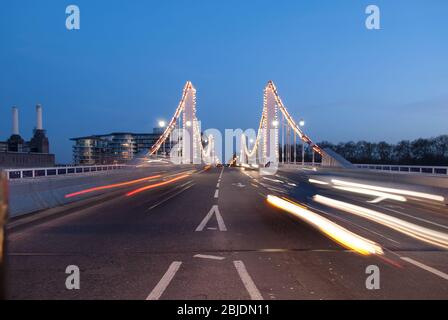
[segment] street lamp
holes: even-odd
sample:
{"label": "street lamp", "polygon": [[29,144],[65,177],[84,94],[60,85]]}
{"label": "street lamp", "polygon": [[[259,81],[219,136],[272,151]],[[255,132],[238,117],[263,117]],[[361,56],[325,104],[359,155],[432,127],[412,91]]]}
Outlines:
{"label": "street lamp", "polygon": [[[166,122],[164,120],[160,120],[158,123],[159,127],[162,129],[166,127]],[[163,146],[163,154],[166,155],[165,142],[165,141],[164,139]]]}
{"label": "street lamp", "polygon": [[[304,159],[305,155],[304,142],[302,139],[302,167],[304,167],[305,163]],[[306,126],[305,125],[305,123],[304,119],[301,119],[299,122],[299,126],[302,127]]]}

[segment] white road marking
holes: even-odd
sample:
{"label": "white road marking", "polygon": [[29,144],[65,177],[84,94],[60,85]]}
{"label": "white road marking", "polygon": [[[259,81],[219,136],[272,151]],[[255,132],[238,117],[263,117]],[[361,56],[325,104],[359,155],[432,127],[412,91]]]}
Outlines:
{"label": "white road marking", "polygon": [[208,230],[217,230],[217,228],[215,227],[207,227]]}
{"label": "white road marking", "polygon": [[[448,226],[440,224],[435,222],[429,221],[429,220],[414,216],[415,215],[408,214],[394,209],[390,206],[384,205],[386,206],[374,205],[376,207],[383,209],[383,208],[389,211],[394,212],[398,214],[412,218],[426,223],[438,226],[443,228],[448,229]],[[404,208],[401,208],[400,206],[400,208],[404,210]]]}
{"label": "white road marking", "polygon": [[182,263],[183,262],[176,261],[172,262],[168,269],[156,286],[148,296],[145,300],[158,300],[162,295],[172,280],[179,269]]}
{"label": "white road marking", "polygon": [[218,182],[216,186],[216,188],[219,188],[220,187],[220,183]]}
{"label": "white road marking", "polygon": [[237,183],[233,183],[232,185],[233,185],[240,188],[244,188],[246,186],[240,182]]}
{"label": "white road marking", "polygon": [[224,260],[225,258],[225,257],[210,255],[197,254],[193,256],[196,258],[210,259],[215,260]]}
{"label": "white road marking", "polygon": [[209,212],[198,226],[195,231],[197,232],[199,231],[203,231],[204,228],[213,215],[216,215],[216,218],[218,223],[218,227],[219,231],[227,231],[224,221],[219,211],[219,209],[217,205],[213,205]]}
{"label": "white road marking", "polygon": [[218,198],[219,196],[219,189],[216,189],[214,196],[214,198]]}
{"label": "white road marking", "polygon": [[400,257],[402,260],[406,261],[411,264],[436,275],[446,280],[448,280],[448,274],[445,273],[436,269],[419,262],[407,257]]}
{"label": "white road marking", "polygon": [[262,296],[248,272],[243,262],[241,261],[233,261],[234,265],[242,281],[252,300],[263,300]]}

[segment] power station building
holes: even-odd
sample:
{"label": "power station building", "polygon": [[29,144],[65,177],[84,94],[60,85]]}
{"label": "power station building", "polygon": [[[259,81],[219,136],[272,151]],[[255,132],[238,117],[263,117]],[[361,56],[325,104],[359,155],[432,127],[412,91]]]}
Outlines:
{"label": "power station building", "polygon": [[17,107],[12,107],[12,134],[7,141],[0,141],[0,168],[21,168],[44,167],[53,167],[55,164],[55,158],[54,154],[50,154],[50,150],[49,141],[43,128],[42,113],[42,105],[36,105],[36,127],[33,131],[33,136],[30,141],[25,141],[21,136],[19,130],[19,111]]}
{"label": "power station building", "polygon": [[[152,133],[139,133],[119,132],[101,135],[95,135],[73,138],[70,140],[74,141],[73,150],[73,162],[77,165],[115,164],[122,164],[131,161],[138,154],[148,151],[157,141],[163,132],[160,128],[155,128]],[[166,144],[161,147],[160,153],[170,154],[171,144],[168,138]]]}

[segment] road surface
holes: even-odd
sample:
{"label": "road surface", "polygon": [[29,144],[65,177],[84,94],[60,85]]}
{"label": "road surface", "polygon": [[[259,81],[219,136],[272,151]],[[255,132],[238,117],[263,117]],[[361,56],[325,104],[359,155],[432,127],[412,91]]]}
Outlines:
{"label": "road surface", "polygon": [[[448,211],[445,205],[414,199],[403,202],[387,199],[370,204],[371,196],[334,188],[328,185],[308,181],[312,175],[317,180],[315,172],[303,170],[280,170],[276,176],[263,177],[256,171],[225,167],[171,172],[156,181],[146,181],[112,189],[109,197],[100,197],[86,206],[42,220],[16,226],[9,230],[7,246],[8,269],[7,294],[8,299],[263,299],[448,299],[448,252],[442,247],[392,229],[388,226],[314,201],[313,196],[317,194],[372,209],[443,234],[448,233]],[[383,255],[361,255],[342,246],[303,220],[266,202],[267,195],[286,197],[356,234],[380,245],[384,251]],[[70,264],[80,268],[80,290],[66,289],[66,269]],[[366,268],[371,265],[378,266],[380,274],[379,290],[366,289]],[[150,189],[138,189],[149,185],[156,185]]]}

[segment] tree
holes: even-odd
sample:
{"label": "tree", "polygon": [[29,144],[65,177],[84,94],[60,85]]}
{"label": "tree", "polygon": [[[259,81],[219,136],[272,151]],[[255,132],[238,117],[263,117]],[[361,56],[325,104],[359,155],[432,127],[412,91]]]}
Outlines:
{"label": "tree", "polygon": [[426,139],[421,138],[413,141],[405,140],[398,142],[395,146],[385,142],[373,143],[365,141],[352,142],[333,144],[327,141],[317,143],[323,148],[330,148],[348,160],[355,163],[390,164],[413,165],[433,165],[448,166],[448,135],[442,135],[434,138]]}

